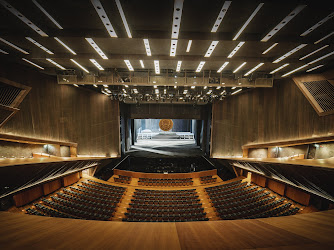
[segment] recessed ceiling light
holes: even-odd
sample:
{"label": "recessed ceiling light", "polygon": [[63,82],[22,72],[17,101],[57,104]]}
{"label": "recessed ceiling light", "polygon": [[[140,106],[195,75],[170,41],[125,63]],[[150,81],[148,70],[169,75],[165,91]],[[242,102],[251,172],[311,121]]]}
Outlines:
{"label": "recessed ceiling light", "polygon": [[2,0],[0,2],[7,10],[8,10],[22,21],[32,29],[40,35],[44,37],[48,37],[48,35],[44,32],[27,18],[21,13],[8,3],[6,1]]}
{"label": "recessed ceiling light", "polygon": [[230,94],[233,95],[238,93],[243,90],[241,89],[237,90],[234,92]]}
{"label": "recessed ceiling light", "polygon": [[174,39],[178,39],[180,26],[181,22],[182,13],[183,5],[184,0],[175,0],[174,3],[173,21],[172,28],[172,33],[171,38]]}
{"label": "recessed ceiling light", "polygon": [[10,54],[9,53],[1,49],[0,48],[0,53],[6,54]]}
{"label": "recessed ceiling light", "polygon": [[220,73],[229,63],[230,62],[226,62],[218,69],[217,73]]}
{"label": "recessed ceiling light", "polygon": [[143,61],[144,60],[139,60],[140,64],[142,68],[145,68]]}
{"label": "recessed ceiling light", "polygon": [[115,0],[117,7],[121,16],[121,18],[123,22],[125,28],[128,36],[129,38],[133,38],[132,37],[127,21],[123,10],[121,4],[119,0]]}
{"label": "recessed ceiling light", "polygon": [[159,61],[158,60],[154,60],[155,72],[156,74],[160,74],[160,70]]}
{"label": "recessed ceiling light", "polygon": [[73,86],[78,87],[80,87],[76,84],[73,84]]}
{"label": "recessed ceiling light", "polygon": [[1,41],[6,44],[19,51],[25,54],[29,54],[30,53],[26,51],[10,42],[0,37],[0,41]]}
{"label": "recessed ceiling light", "polygon": [[31,42],[38,47],[49,54],[55,54],[52,52],[48,49],[33,39],[29,37],[25,37],[27,40]]}
{"label": "recessed ceiling light", "polygon": [[287,64],[289,63],[285,64],[281,66],[270,72],[270,74],[273,74],[278,71],[284,68],[290,64]]}
{"label": "recessed ceiling light", "polygon": [[220,93],[222,95],[227,92],[224,90]]}
{"label": "recessed ceiling light", "polygon": [[85,38],[86,40],[93,48],[101,57],[102,58],[106,60],[107,58],[108,60],[108,58],[99,47],[92,38]]}
{"label": "recessed ceiling light", "polygon": [[292,55],[293,54],[306,46],[308,45],[306,44],[301,44],[285,54],[279,58],[273,61],[273,63],[277,63]]}
{"label": "recessed ceiling light", "polygon": [[275,43],[272,45],[267,49],[263,52],[262,53],[262,54],[266,54],[267,53],[277,45],[279,44],[277,43]]}
{"label": "recessed ceiling light", "polygon": [[302,10],[307,6],[305,5],[298,5],[297,7],[276,26],[260,41],[265,42],[266,42],[270,39],[281,29],[289,22]]}
{"label": "recessed ceiling light", "polygon": [[247,62],[243,62],[240,66],[233,71],[233,73],[235,73],[241,69],[246,63]]}
{"label": "recessed ceiling light", "polygon": [[313,43],[316,44],[317,44],[326,39],[334,34],[334,32],[332,32],[322,38],[320,39]]}
{"label": "recessed ceiling light", "polygon": [[217,90],[221,89],[221,86],[217,86],[216,88]]}
{"label": "recessed ceiling light", "polygon": [[92,85],[97,88],[98,86],[95,84]]}
{"label": "recessed ceiling light", "polygon": [[65,68],[51,59],[49,58],[47,58],[45,59],[59,68],[63,70],[67,70]]}
{"label": "recessed ceiling light", "polygon": [[147,56],[151,56],[151,51],[149,41],[148,39],[143,39],[143,40],[145,47],[147,55]]}
{"label": "recessed ceiling light", "polygon": [[195,89],[196,86],[191,86],[191,89]]}
{"label": "recessed ceiling light", "polygon": [[103,84],[103,87],[108,88],[108,85],[107,84]]}
{"label": "recessed ceiling light", "polygon": [[125,63],[129,70],[130,71],[134,71],[134,70],[129,60],[124,60]]}
{"label": "recessed ceiling light", "polygon": [[70,59],[70,60],[83,70],[87,73],[89,73],[89,71],[77,62],[73,59]]}
{"label": "recessed ceiling light", "polygon": [[178,86],[174,86],[175,90],[177,87]]}
{"label": "recessed ceiling light", "polygon": [[322,56],[308,63],[308,64],[312,64],[321,60],[327,57],[334,55],[334,51],[333,51],[329,53],[324,55],[325,56]]}
{"label": "recessed ceiling light", "polygon": [[334,16],[334,12],[333,12],[327,16],[323,19],[321,20],[317,23],[308,29],[299,36],[305,36],[312,32],[313,31],[324,23],[330,19]]}
{"label": "recessed ceiling light", "polygon": [[210,57],[212,53],[217,45],[219,41],[212,41],[204,57]]}
{"label": "recessed ceiling light", "polygon": [[117,37],[117,35],[106,13],[100,1],[98,0],[91,0],[91,2],[93,5],[99,16],[107,31],[112,38]]}
{"label": "recessed ceiling light", "polygon": [[263,65],[265,63],[260,63],[257,65],[245,74],[244,76],[247,76],[252,73]]}
{"label": "recessed ceiling light", "polygon": [[306,70],[306,72],[310,72],[315,70],[324,66],[325,65],[319,65],[310,69]]}
{"label": "recessed ceiling light", "polygon": [[28,60],[24,58],[21,59],[36,67],[42,70],[44,70],[44,68]]}
{"label": "recessed ceiling light", "polygon": [[88,59],[100,70],[104,70],[104,68],[94,59]]}
{"label": "recessed ceiling light", "polygon": [[196,72],[200,72],[202,69],[205,63],[205,61],[201,61],[198,66],[196,70]]}
{"label": "recessed ceiling light", "polygon": [[36,0],[32,0],[33,3],[48,17],[59,29],[63,29],[63,27],[48,13]]}
{"label": "recessed ceiling light", "polygon": [[176,51],[177,45],[178,40],[172,39],[171,42],[170,52],[170,56],[174,56],[176,55]]}
{"label": "recessed ceiling light", "polygon": [[305,65],[299,67],[291,71],[286,73],[287,74],[282,75],[282,77],[285,77],[291,74],[304,68],[308,66],[309,66],[309,64],[305,64]]}
{"label": "recessed ceiling light", "polygon": [[264,4],[265,3],[260,3],[257,7],[253,12],[251,15],[244,24],[238,32],[233,39],[234,40],[236,40],[240,35],[243,31],[248,25],[250,23],[257,13],[261,8]]}
{"label": "recessed ceiling light", "polygon": [[218,15],[218,16],[212,28],[211,32],[216,32],[220,25],[230,5],[232,1],[225,1],[219,14]]}
{"label": "recessed ceiling light", "polygon": [[192,40],[189,40],[187,46],[186,52],[190,52],[190,49],[192,44]]}
{"label": "recessed ceiling light", "polygon": [[233,90],[236,89],[235,85],[234,87],[230,88]]}
{"label": "recessed ceiling light", "polygon": [[228,58],[232,58],[237,51],[246,43],[244,42],[239,42],[239,43],[228,56]]}
{"label": "recessed ceiling light", "polygon": [[63,42],[58,38],[56,37],[54,37],[54,39],[69,51],[73,54],[76,55],[76,53]]}
{"label": "recessed ceiling light", "polygon": [[178,61],[177,64],[176,72],[180,72],[182,61]]}
{"label": "recessed ceiling light", "polygon": [[322,47],[304,56],[299,59],[300,60],[302,60],[320,51],[329,46],[330,45],[326,45]]}
{"label": "recessed ceiling light", "polygon": [[204,86],[203,89],[207,89],[207,86]]}

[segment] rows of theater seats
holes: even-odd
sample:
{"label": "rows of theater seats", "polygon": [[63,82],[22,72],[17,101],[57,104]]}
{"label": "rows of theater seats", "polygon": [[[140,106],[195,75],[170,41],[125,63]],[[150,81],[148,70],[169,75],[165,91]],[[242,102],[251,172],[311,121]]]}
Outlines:
{"label": "rows of theater seats", "polygon": [[188,178],[172,179],[162,179],[144,178],[139,178],[138,185],[153,186],[188,186],[193,185],[193,182],[192,178]]}
{"label": "rows of theater seats", "polygon": [[132,177],[125,176],[121,175],[118,176],[120,177],[114,177],[114,181],[120,183],[126,184],[130,184],[130,183],[132,179]]}
{"label": "rows of theater seats", "polygon": [[109,220],[114,214],[115,210],[122,198],[127,188],[109,185],[91,180],[86,181],[88,182],[83,182],[75,187],[71,186],[68,188],[63,188],[61,192],[58,192],[49,199],[42,199],[41,203],[34,204],[32,208],[25,209],[27,214],[44,215],[54,217],[99,220]]}
{"label": "rows of theater seats", "polygon": [[128,209],[123,221],[134,222],[170,222],[193,221],[207,221],[206,214],[195,189],[187,190],[175,190],[171,191],[153,190],[148,190],[136,189]]}
{"label": "rows of theater seats", "polygon": [[259,218],[290,215],[295,214],[299,211],[299,207],[292,207],[292,203],[288,202],[286,203],[284,198],[279,199],[275,196],[272,196],[265,188],[261,188],[255,185],[249,184],[247,182],[243,182],[237,181],[222,185],[205,188],[206,191],[217,213],[221,219],[236,219]]}
{"label": "rows of theater seats", "polygon": [[204,177],[200,177],[200,183],[202,184],[213,183],[217,181],[217,180],[216,176],[214,179],[212,176],[202,176]]}

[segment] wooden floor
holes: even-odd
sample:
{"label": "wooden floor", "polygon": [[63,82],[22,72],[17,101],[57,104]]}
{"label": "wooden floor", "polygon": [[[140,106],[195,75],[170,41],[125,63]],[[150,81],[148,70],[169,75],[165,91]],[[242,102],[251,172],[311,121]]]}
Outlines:
{"label": "wooden floor", "polygon": [[320,212],[284,217],[249,220],[194,222],[166,223],[128,223],[113,221],[96,221],[68,219],[45,217],[5,212],[0,212],[0,249],[7,249],[109,249],[253,249],[257,248],[266,249],[334,249],[334,210]]}

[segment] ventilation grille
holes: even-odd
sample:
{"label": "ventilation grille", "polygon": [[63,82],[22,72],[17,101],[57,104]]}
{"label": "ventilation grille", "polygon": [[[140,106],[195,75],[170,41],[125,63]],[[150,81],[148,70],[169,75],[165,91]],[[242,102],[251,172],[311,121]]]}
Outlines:
{"label": "ventilation grille", "polygon": [[9,85],[5,84],[0,82],[0,104],[6,106],[11,106],[13,102],[14,102],[21,92],[22,89]]}

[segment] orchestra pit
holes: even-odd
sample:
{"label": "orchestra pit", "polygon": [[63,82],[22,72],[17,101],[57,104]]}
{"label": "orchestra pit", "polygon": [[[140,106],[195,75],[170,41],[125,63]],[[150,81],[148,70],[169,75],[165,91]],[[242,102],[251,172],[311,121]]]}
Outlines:
{"label": "orchestra pit", "polygon": [[159,1],[111,0],[52,1],[48,0],[0,0],[0,249],[269,249],[334,249],[334,4],[330,2],[299,0],[284,1],[164,0]]}

